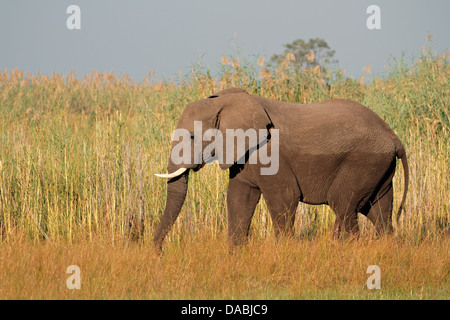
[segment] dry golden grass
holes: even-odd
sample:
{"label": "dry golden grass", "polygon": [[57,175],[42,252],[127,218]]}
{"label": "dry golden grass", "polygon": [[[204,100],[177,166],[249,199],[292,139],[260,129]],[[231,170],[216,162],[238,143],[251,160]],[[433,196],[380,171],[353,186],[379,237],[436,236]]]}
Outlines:
{"label": "dry golden grass", "polygon": [[[108,239],[81,240],[72,243],[34,242],[22,238],[2,246],[0,264],[0,298],[5,299],[449,299],[449,272],[448,249],[450,242],[448,237],[437,243],[429,240],[416,245],[392,238],[332,242],[329,236],[323,236],[308,240],[282,239],[276,240],[271,236],[263,238],[252,238],[247,245],[230,252],[223,233],[212,237],[206,229],[200,234],[170,243],[161,257],[156,255],[150,244],[141,245],[134,243],[125,246],[126,241],[112,242]],[[369,276],[366,272],[369,265],[379,265],[381,272],[381,290],[369,290],[365,284]],[[70,275],[65,272],[69,265],[78,265],[81,270],[81,289],[69,290],[65,284]]]}

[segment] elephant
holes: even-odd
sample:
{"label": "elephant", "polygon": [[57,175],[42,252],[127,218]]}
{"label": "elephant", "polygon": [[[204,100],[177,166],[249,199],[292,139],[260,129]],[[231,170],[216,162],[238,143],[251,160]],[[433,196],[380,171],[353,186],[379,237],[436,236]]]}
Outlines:
{"label": "elephant", "polygon": [[[392,181],[395,173],[397,157],[401,160],[404,173],[404,192],[397,215],[399,217],[404,206],[408,189],[409,173],[406,152],[400,140],[388,124],[369,108],[351,100],[333,99],[317,103],[303,104],[279,101],[250,94],[239,88],[228,88],[206,98],[187,104],[178,121],[177,128],[189,133],[186,139],[193,141],[208,130],[224,133],[231,129],[256,130],[266,133],[264,141],[259,140],[253,145],[246,141],[244,161],[236,161],[237,155],[228,163],[219,163],[222,170],[229,170],[229,182],[226,195],[228,226],[228,238],[232,246],[242,244],[248,236],[251,220],[256,206],[263,195],[271,217],[276,236],[293,233],[294,219],[299,202],[314,205],[325,204],[331,207],[336,217],[333,229],[333,238],[338,239],[343,235],[359,237],[358,213],[365,215],[373,224],[378,235],[392,233],[393,188]],[[193,152],[186,152],[186,161],[182,162],[169,157],[166,174],[156,174],[167,179],[167,196],[165,209],[154,236],[154,247],[161,252],[163,240],[176,220],[183,205],[187,192],[189,172],[199,170],[207,163],[206,159],[194,161],[196,154],[192,145]],[[250,150],[259,151],[265,149],[278,152],[276,173],[262,175],[262,169],[268,165],[258,161],[249,162]],[[182,142],[172,141],[172,152]],[[196,146],[204,151],[207,145],[204,141]],[[195,129],[195,122],[203,124],[201,131]],[[274,132],[278,132],[278,142],[274,138]]]}

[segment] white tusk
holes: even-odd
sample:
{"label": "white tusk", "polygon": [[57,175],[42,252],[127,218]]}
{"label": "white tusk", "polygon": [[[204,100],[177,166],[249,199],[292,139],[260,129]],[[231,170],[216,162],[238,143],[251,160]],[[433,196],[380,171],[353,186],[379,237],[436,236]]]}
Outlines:
{"label": "white tusk", "polygon": [[188,168],[181,168],[170,174],[155,174],[155,176],[162,178],[173,178],[178,176],[184,173],[187,169]]}

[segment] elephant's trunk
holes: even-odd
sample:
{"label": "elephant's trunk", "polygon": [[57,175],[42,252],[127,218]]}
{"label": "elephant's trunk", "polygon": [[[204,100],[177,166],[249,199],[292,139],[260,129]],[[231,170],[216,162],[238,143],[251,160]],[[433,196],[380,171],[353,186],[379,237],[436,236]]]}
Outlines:
{"label": "elephant's trunk", "polygon": [[[186,197],[188,185],[189,170],[186,170],[183,174],[171,179],[167,183],[167,194],[166,205],[164,213],[160,221],[155,234],[154,239],[154,243],[157,251],[160,252],[162,247],[162,243],[165,237],[171,228],[178,216],[180,212]],[[175,171],[170,169],[174,169],[172,165],[169,165],[169,173]]]}

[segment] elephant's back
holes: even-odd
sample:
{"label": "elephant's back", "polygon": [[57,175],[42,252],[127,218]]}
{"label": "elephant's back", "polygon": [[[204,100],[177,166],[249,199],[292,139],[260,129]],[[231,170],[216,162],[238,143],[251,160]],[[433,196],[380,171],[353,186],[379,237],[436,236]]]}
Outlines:
{"label": "elephant's back", "polygon": [[370,109],[354,101],[339,99],[333,99],[318,103],[301,105],[297,105],[296,110],[289,111],[289,116],[285,116],[286,124],[285,128],[280,128],[280,138],[292,139],[292,143],[298,144],[299,149],[303,152],[315,154],[338,154],[358,151],[372,153],[390,153],[395,152],[396,147],[393,139],[395,135],[388,125],[374,112]]}

